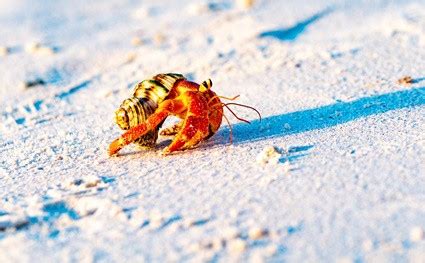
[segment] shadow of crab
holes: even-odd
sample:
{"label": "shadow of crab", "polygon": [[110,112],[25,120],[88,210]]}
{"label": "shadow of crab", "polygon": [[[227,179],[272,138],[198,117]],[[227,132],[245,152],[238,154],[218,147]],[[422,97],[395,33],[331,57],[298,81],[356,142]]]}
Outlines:
{"label": "shadow of crab", "polygon": [[[376,96],[367,97],[348,102],[340,102],[333,104],[310,109],[276,115],[264,118],[260,121],[259,119],[251,121],[251,124],[239,123],[233,125],[233,144],[237,145],[279,137],[332,127],[362,118],[374,115],[378,115],[389,111],[425,105],[425,87],[421,87],[408,90],[403,90]],[[230,130],[228,126],[223,126],[207,145],[221,145],[228,144],[228,139]]]}

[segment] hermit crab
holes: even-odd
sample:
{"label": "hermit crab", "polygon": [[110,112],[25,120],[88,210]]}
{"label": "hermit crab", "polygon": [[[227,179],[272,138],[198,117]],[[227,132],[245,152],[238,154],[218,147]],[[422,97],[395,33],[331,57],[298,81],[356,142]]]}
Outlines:
{"label": "hermit crab", "polygon": [[211,90],[213,82],[209,79],[199,84],[187,80],[183,75],[174,73],[157,74],[150,79],[145,80],[137,84],[132,97],[124,100],[119,108],[115,113],[115,120],[119,127],[127,131],[109,145],[109,155],[115,155],[125,146],[131,143],[135,143],[143,147],[153,147],[157,140],[160,127],[168,116],[173,115],[181,119],[176,125],[162,130],[159,135],[169,136],[175,135],[173,141],[163,151],[164,155],[194,147],[214,134],[220,127],[223,117],[228,122],[230,130],[230,141],[233,137],[230,123],[223,113],[223,107],[227,108],[237,119],[249,123],[249,121],[238,117],[228,106],[235,105],[249,108],[257,112],[261,119],[260,113],[252,107],[236,103],[222,103],[220,99],[234,100],[239,97],[229,98],[219,96]]}

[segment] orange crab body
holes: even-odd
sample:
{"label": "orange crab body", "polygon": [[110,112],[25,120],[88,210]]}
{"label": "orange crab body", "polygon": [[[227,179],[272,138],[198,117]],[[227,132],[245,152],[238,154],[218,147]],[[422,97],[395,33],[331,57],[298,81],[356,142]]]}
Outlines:
{"label": "orange crab body", "polygon": [[160,103],[154,113],[147,118],[144,122],[129,129],[122,135],[111,143],[109,147],[109,155],[114,155],[125,146],[135,141],[142,136],[146,135],[148,132],[156,130],[168,116],[173,115],[179,117],[182,121],[176,125],[161,132],[161,135],[176,135],[170,145],[164,149],[163,154],[169,154],[176,151],[179,151],[194,147],[202,141],[212,136],[219,128],[221,124],[223,116],[223,105],[218,96],[210,89],[212,84],[210,80],[205,81],[201,85],[184,79],[180,79],[175,82],[164,101]]}

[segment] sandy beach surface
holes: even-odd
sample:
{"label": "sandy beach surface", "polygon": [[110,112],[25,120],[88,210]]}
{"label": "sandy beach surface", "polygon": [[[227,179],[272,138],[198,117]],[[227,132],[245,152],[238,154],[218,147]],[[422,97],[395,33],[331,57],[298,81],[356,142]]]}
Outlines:
{"label": "sandy beach surface", "polygon": [[[249,1],[92,1],[2,0],[0,7],[0,262],[283,262],[425,262],[425,1],[281,1],[259,0],[250,5]],[[168,156],[160,154],[171,138],[160,138],[155,149],[141,150],[132,145],[124,149],[118,157],[107,157],[107,145],[122,132],[114,122],[114,112],[123,100],[131,95],[134,85],[152,75],[175,71],[198,83],[211,77],[216,93],[229,97],[241,95],[237,102],[253,106],[262,113],[262,120],[250,109],[232,106],[234,112],[252,123],[246,124],[226,113],[232,124],[233,143],[229,144],[230,128],[225,122],[214,136],[195,149]],[[169,118],[163,126],[171,125],[177,119]]]}

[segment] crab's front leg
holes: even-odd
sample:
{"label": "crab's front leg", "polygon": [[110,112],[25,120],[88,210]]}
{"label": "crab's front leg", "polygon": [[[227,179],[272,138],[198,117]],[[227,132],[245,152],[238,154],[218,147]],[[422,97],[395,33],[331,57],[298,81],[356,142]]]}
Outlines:
{"label": "crab's front leg", "polygon": [[182,100],[186,105],[187,110],[180,130],[172,142],[168,147],[164,149],[163,154],[166,155],[172,152],[187,149],[196,146],[200,142],[207,137],[209,133],[208,126],[209,125],[208,118],[208,103],[206,99],[201,92],[194,92],[190,91],[192,92],[187,92],[182,95]]}
{"label": "crab's front leg", "polygon": [[173,113],[178,113],[184,110],[184,104],[182,101],[175,99],[171,100],[166,100],[162,102],[158,108],[145,122],[134,127],[130,129],[123,134],[112,142],[109,147],[108,153],[111,155],[117,154],[123,147],[135,141],[141,136],[145,135],[148,131],[153,130],[164,121],[166,117]]}

